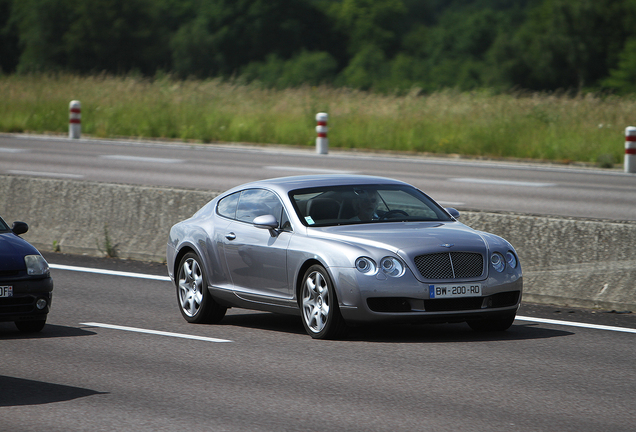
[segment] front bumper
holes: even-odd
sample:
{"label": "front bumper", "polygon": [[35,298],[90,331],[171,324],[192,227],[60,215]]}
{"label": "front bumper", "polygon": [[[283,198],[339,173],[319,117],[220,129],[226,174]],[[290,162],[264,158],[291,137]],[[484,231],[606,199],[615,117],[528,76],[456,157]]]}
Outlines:
{"label": "front bumper", "polygon": [[420,283],[407,275],[399,284],[393,284],[389,287],[381,286],[385,282],[371,279],[362,287],[358,275],[350,272],[348,278],[344,278],[342,271],[338,279],[340,290],[339,305],[341,313],[345,321],[353,323],[374,322],[411,322],[432,323],[461,322],[470,320],[491,319],[507,316],[516,313],[522,298],[523,278],[520,274],[499,282],[491,278],[483,280],[483,296],[473,297],[430,299],[427,284]]}
{"label": "front bumper", "polygon": [[[0,297],[0,322],[39,320],[46,319],[49,312],[52,300],[53,281],[51,277],[47,277],[39,279],[0,280],[0,286],[13,286],[13,297]],[[43,309],[39,309],[35,304],[41,299],[46,300],[46,305]]]}

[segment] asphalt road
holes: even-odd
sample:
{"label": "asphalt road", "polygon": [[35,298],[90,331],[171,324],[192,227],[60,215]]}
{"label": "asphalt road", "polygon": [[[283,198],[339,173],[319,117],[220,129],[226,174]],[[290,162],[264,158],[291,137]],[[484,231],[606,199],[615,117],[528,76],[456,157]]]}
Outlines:
{"label": "asphalt road", "polygon": [[345,152],[333,150],[327,155],[317,155],[313,149],[298,149],[276,146],[265,147],[146,142],[94,140],[71,140],[64,138],[2,134],[0,138],[0,174],[8,174],[105,182],[205,189],[222,191],[247,181],[291,175],[319,173],[355,173],[385,176],[407,181],[422,189],[443,205],[460,209],[470,209],[619,220],[636,220],[636,175],[624,173],[620,170],[589,169],[557,165],[431,158],[424,157]]}
{"label": "asphalt road", "polygon": [[[55,281],[54,302],[47,326],[40,334],[28,337],[17,332],[12,323],[0,323],[0,431],[203,431],[577,431],[633,431],[636,420],[636,333],[573,326],[587,323],[636,329],[636,315],[524,305],[512,329],[502,334],[475,334],[466,324],[353,328],[345,341],[315,341],[305,334],[299,318],[231,309],[220,325],[190,325],[180,318],[172,285],[165,278],[165,267],[159,264],[47,254]],[[97,274],[60,269],[60,265],[160,276],[157,281],[120,274]],[[544,317],[560,323],[536,322]]]}

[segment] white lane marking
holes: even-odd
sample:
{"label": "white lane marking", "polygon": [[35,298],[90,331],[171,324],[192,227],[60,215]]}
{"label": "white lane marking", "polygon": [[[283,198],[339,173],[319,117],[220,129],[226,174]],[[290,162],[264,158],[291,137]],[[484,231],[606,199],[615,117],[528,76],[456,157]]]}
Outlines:
{"label": "white lane marking", "polygon": [[[548,319],[520,316],[516,316],[515,320],[541,323],[592,329],[630,333],[636,334],[636,329],[602,325],[590,324],[575,322]],[[106,270],[71,266],[55,264],[48,264],[51,268],[56,269],[83,272],[137,278],[155,280],[170,281],[169,276],[160,276],[137,273]],[[85,325],[91,325],[104,327],[109,325],[104,324],[88,323],[82,323]],[[154,331],[146,330],[142,332],[152,332]],[[110,328],[114,328],[118,326],[111,326]],[[199,338],[197,337],[189,337],[190,338]],[[181,337],[188,337],[187,335]],[[139,328],[137,331],[141,331]]]}
{"label": "white lane marking", "polygon": [[472,178],[451,178],[450,181],[466,183],[488,184],[495,185],[511,186],[526,187],[552,187],[556,185],[553,183],[528,182],[505,180],[486,179]]}
{"label": "white lane marking", "polygon": [[171,164],[178,163],[182,163],[185,161],[181,159],[160,158],[148,157],[142,157],[122,155],[103,155],[98,157],[113,160],[119,160],[137,162],[162,163]]}
{"label": "white lane marking", "polygon": [[594,329],[611,331],[620,332],[631,333],[636,334],[636,329],[603,325],[591,324],[558,320],[538,318],[521,316],[516,316],[516,320],[558,325],[576,327]]}
{"label": "white lane marking", "polygon": [[[596,168],[584,168],[569,166],[557,166],[549,164],[527,162],[529,163],[500,162],[473,160],[468,159],[464,160],[436,158],[425,156],[419,157],[394,155],[390,156],[381,154],[371,155],[364,155],[360,153],[350,154],[345,151],[334,150],[334,154],[329,154],[329,158],[349,160],[387,161],[411,164],[438,165],[456,167],[456,166],[502,168],[508,169],[568,173],[581,173],[590,175],[611,176],[633,176],[629,173],[625,173],[621,170],[611,170]],[[167,148],[216,152],[249,153],[263,153],[281,155],[295,154],[300,155],[315,154],[315,150],[308,148],[304,149],[255,147],[243,143],[225,144],[183,144],[142,140],[132,141],[123,140],[117,141],[94,138],[82,138],[74,141],[95,145],[107,145],[121,147]],[[67,142],[71,141],[68,137],[46,136],[41,135],[0,133],[0,137],[7,137],[18,140],[61,141]]]}
{"label": "white lane marking", "polygon": [[59,173],[43,172],[29,171],[15,170],[8,170],[9,174],[19,175],[34,176],[49,177],[64,178],[70,178],[77,179],[82,178],[85,176],[76,174]]}
{"label": "white lane marking", "polygon": [[0,147],[0,152],[9,153],[19,153],[26,152],[29,150],[24,149],[8,148]]}
{"label": "white lane marking", "polygon": [[115,325],[91,322],[86,323],[79,323],[82,325],[118,330],[165,336],[188,339],[203,341],[222,343],[225,342],[233,342],[230,340],[221,339],[199,336],[176,333],[161,331],[152,330],[130,327]]}
{"label": "white lane marking", "polygon": [[266,169],[282,171],[304,172],[311,173],[315,173],[350,174],[355,173],[355,171],[336,170],[315,168],[298,167],[286,166],[265,166],[264,168]]}
{"label": "white lane marking", "polygon": [[150,275],[146,274],[129,272],[125,272],[109,270],[90,268],[71,266],[55,264],[49,264],[49,267],[53,269],[65,270],[81,272],[100,274],[119,276],[144,279],[166,281],[171,281],[171,279],[167,276]]}

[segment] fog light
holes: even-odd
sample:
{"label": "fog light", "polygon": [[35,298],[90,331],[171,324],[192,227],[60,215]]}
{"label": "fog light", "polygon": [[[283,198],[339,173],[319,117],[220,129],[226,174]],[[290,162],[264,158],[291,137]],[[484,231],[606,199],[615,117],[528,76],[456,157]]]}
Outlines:
{"label": "fog light", "polygon": [[36,303],[36,307],[40,310],[42,310],[46,308],[47,304],[47,300],[42,298],[40,299],[38,299]]}

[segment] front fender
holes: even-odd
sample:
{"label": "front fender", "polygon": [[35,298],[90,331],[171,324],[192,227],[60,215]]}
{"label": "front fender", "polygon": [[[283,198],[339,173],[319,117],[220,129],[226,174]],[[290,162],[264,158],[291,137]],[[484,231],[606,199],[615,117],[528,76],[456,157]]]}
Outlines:
{"label": "front fender", "polygon": [[369,256],[376,260],[387,255],[395,255],[388,251],[371,246],[365,247],[331,239],[294,236],[290,242],[288,250],[288,279],[294,288],[298,286],[299,278],[303,277],[304,270],[310,262],[319,262],[331,276],[341,306],[359,304],[360,295],[357,278],[359,273],[355,268],[355,260],[361,256]]}

